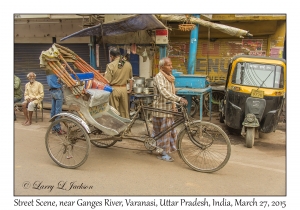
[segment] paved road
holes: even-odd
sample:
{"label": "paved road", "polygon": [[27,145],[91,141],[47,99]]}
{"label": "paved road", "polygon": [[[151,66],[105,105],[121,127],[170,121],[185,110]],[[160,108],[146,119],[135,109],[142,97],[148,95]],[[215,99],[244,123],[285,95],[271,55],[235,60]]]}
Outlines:
{"label": "paved road", "polygon": [[[87,160],[79,169],[65,169],[58,166],[53,162],[47,153],[44,141],[45,132],[49,124],[49,112],[46,111],[44,121],[27,126],[22,125],[24,118],[21,113],[17,114],[17,120],[14,124],[14,195],[49,195],[69,195],[134,196],[138,195],[153,196],[257,196],[265,195],[280,196],[286,195],[286,151],[285,124],[281,124],[276,132],[262,137],[252,149],[246,148],[243,139],[238,135],[229,135],[232,143],[232,152],[230,160],[225,167],[214,173],[209,174],[192,171],[175,153],[172,155],[176,162],[166,162],[159,160],[153,155],[148,153],[140,142],[128,141],[119,142],[113,147],[106,149],[97,148],[92,145],[91,152]],[[141,123],[133,132],[141,131],[143,127]],[[85,185],[86,189],[75,189],[80,187]],[[56,188],[63,185],[62,189]]]}

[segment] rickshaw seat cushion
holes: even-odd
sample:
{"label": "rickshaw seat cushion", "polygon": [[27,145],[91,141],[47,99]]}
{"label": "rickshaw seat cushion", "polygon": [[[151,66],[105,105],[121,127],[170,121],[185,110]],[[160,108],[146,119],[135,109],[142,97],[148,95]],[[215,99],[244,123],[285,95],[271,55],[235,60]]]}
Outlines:
{"label": "rickshaw seat cushion", "polygon": [[91,96],[89,100],[89,106],[91,107],[96,106],[109,102],[109,100],[110,92],[104,90],[96,89],[88,89],[86,90]]}
{"label": "rickshaw seat cushion", "polygon": [[[90,72],[85,72],[87,73],[76,73],[77,77],[81,80],[79,81],[86,81],[94,79],[94,73]],[[70,74],[73,79],[76,80],[76,78],[74,74]]]}

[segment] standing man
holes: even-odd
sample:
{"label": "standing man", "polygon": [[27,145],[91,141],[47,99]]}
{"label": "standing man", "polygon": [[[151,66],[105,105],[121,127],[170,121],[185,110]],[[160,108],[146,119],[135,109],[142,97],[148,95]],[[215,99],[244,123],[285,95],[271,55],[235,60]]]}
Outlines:
{"label": "standing man", "polygon": [[[47,82],[50,88],[49,90],[52,98],[51,105],[51,112],[50,114],[52,119],[53,116],[58,114],[62,112],[63,98],[62,85],[58,82],[58,78],[54,73],[54,72],[50,70],[46,70],[47,80]],[[55,132],[61,135],[65,133],[63,130],[62,131],[59,123],[58,124],[54,126],[52,132]],[[65,64],[63,64],[63,67],[65,67]]]}
{"label": "standing man", "polygon": [[[168,104],[166,103],[171,101],[183,103],[187,105],[188,103],[186,99],[180,97],[175,94],[175,84],[174,86],[175,77],[171,74],[172,70],[172,63],[170,58],[164,57],[159,62],[159,67],[160,71],[154,78],[153,82],[154,90],[154,95],[157,95],[156,99],[153,103],[153,107],[165,110],[172,110],[176,111],[175,103]],[[177,139],[177,134],[175,128],[161,138],[157,140],[157,146],[163,149],[162,155],[157,156],[157,158],[162,160],[169,161],[173,161],[173,158],[167,154],[176,150],[176,145],[175,143]],[[157,135],[160,132],[171,126],[174,122],[173,115],[157,112],[153,112],[153,136]]]}
{"label": "standing man", "polygon": [[[21,82],[20,78],[15,75],[14,76],[14,103],[16,103],[20,101],[21,101],[22,97]],[[16,115],[14,110],[14,121],[16,121]]]}
{"label": "standing man", "polygon": [[[112,48],[110,51],[110,60],[111,62],[107,65],[105,74],[105,78],[109,81],[109,85],[113,87],[113,91],[110,96],[109,100],[109,104],[112,106],[120,113],[121,117],[125,118],[129,118],[128,94],[129,93],[131,93],[132,89],[132,77],[133,77],[131,64],[127,61],[120,58],[120,53],[116,48]],[[127,92],[127,87],[126,87],[128,80],[130,84],[130,88]]]}
{"label": "standing man", "polygon": [[32,121],[32,116],[34,109],[34,107],[37,105],[39,108],[41,105],[41,100],[42,102],[44,96],[44,92],[43,85],[35,80],[36,78],[36,74],[32,72],[30,72],[27,76],[27,77],[29,81],[25,86],[24,100],[25,100],[22,104],[22,108],[24,115],[26,119],[23,125],[27,126],[31,125]]}

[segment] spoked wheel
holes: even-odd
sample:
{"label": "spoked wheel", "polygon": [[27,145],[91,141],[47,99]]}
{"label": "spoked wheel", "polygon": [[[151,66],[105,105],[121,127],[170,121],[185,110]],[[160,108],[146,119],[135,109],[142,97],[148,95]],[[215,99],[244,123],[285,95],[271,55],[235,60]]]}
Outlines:
{"label": "spoked wheel", "polygon": [[[91,143],[97,147],[102,148],[107,148],[113,146],[117,141],[118,140],[113,140],[109,139],[109,135],[104,134],[101,130],[100,133],[93,136],[93,139],[92,137]],[[95,138],[98,140],[93,140]]]}
{"label": "spoked wheel", "polygon": [[198,121],[194,121],[190,126],[191,134],[189,135],[186,129],[181,130],[178,136],[177,146],[178,150],[180,156],[187,165],[193,169],[197,171],[204,172],[214,172],[219,170],[226,165],[230,157],[231,151],[231,146],[230,141],[227,135],[221,128],[214,124],[208,122]]}
{"label": "spoked wheel", "polygon": [[245,136],[246,140],[246,147],[248,148],[252,148],[254,144],[255,130],[255,128],[249,127],[245,128],[247,129],[246,132],[246,138]]}
{"label": "spoked wheel", "polygon": [[[196,101],[192,99],[191,106],[191,108],[189,116],[193,117],[199,109],[198,105]],[[178,112],[181,112],[181,110],[179,106],[177,106]]]}
{"label": "spoked wheel", "polygon": [[[45,138],[46,147],[48,153],[54,162],[60,166],[66,168],[76,168],[82,165],[86,161],[90,151],[91,146],[90,145],[90,139],[88,134],[84,128],[76,121],[70,118],[61,118],[52,122],[47,131]],[[59,134],[54,131],[59,123],[61,128],[64,133]]]}
{"label": "spoked wheel", "polygon": [[199,110],[197,103],[196,104],[195,100],[192,100],[191,108],[190,112],[190,116],[192,116],[192,117],[196,114],[197,110]]}
{"label": "spoked wheel", "polygon": [[[224,93],[220,91],[212,91],[211,110],[213,112],[218,112],[219,110],[220,101],[224,98]],[[209,93],[205,94],[203,98],[204,98],[204,103],[203,101],[205,109],[206,110],[208,114],[209,112],[209,94],[207,94]]]}

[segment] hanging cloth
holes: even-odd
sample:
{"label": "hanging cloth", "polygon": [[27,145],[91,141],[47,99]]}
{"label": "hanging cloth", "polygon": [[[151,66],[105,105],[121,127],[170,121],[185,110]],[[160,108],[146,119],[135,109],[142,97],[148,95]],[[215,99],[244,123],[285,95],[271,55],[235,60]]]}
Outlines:
{"label": "hanging cloth", "polygon": [[143,53],[142,52],[143,62],[146,62],[148,55],[146,49],[146,47]]}
{"label": "hanging cloth", "polygon": [[131,52],[132,54],[136,54],[136,44],[134,42],[131,46]]}

